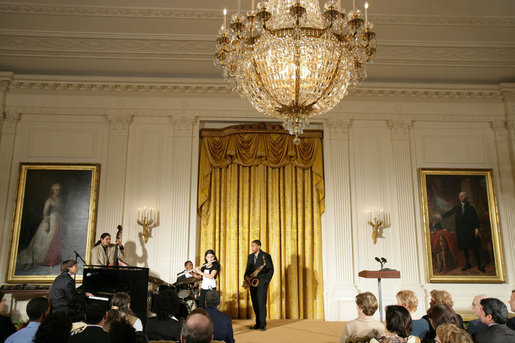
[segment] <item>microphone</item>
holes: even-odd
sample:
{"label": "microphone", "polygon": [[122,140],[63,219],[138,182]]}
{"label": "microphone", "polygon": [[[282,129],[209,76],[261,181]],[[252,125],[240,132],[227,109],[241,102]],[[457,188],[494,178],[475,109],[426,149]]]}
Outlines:
{"label": "microphone", "polygon": [[384,264],[385,263],[388,261],[383,257],[382,256],[381,260]]}
{"label": "microphone", "polygon": [[76,256],[76,260],[78,258],[82,261],[85,266],[86,264],[86,262],[85,261],[76,250],[73,250]]}
{"label": "microphone", "polygon": [[375,260],[380,263],[381,263],[381,259],[379,257],[375,257]]}

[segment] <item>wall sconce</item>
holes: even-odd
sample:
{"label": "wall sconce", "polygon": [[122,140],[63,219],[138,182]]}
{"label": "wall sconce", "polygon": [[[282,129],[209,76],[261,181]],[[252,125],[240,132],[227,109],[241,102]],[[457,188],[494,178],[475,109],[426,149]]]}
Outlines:
{"label": "wall sconce", "polygon": [[146,205],[142,211],[138,207],[138,216],[137,223],[142,226],[143,230],[142,234],[144,238],[145,243],[147,243],[150,236],[151,238],[151,231],[153,227],[157,226],[159,213],[158,214],[158,210],[151,208],[150,207],[148,211]]}
{"label": "wall sconce", "polygon": [[374,208],[367,211],[368,217],[368,223],[373,229],[372,236],[372,240],[375,245],[377,242],[377,237],[382,237],[384,227],[389,227],[390,221],[389,215],[382,209],[378,209]]}

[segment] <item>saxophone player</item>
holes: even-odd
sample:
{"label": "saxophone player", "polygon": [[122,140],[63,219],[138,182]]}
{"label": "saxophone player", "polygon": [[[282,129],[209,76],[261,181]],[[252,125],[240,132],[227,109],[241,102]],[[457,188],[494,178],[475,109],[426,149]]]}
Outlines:
{"label": "saxophone player", "polygon": [[252,252],[248,257],[247,265],[245,273],[245,279],[247,279],[253,272],[264,264],[264,266],[257,276],[259,282],[257,287],[250,287],[251,298],[253,307],[256,317],[256,325],[250,329],[265,331],[266,330],[267,302],[267,294],[268,286],[274,273],[274,269],[271,257],[269,254],[261,250],[261,243],[258,239],[251,242],[251,250]]}

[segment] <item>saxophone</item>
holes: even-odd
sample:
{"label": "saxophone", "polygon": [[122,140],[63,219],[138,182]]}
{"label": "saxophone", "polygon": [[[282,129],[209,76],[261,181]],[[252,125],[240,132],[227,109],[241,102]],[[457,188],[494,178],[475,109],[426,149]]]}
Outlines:
{"label": "saxophone", "polygon": [[259,267],[251,274],[247,277],[245,277],[243,282],[242,287],[246,289],[250,287],[251,286],[256,288],[259,284],[259,280],[257,277],[258,275],[266,265],[266,261],[264,255],[263,257],[263,263],[264,264]]}

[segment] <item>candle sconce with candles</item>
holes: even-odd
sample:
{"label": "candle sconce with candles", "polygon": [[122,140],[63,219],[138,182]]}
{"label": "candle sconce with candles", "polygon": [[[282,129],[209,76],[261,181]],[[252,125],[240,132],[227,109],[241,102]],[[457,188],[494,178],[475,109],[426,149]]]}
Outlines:
{"label": "candle sconce with candles", "polygon": [[149,208],[149,211],[145,205],[142,212],[138,207],[138,216],[137,223],[142,226],[143,230],[142,232],[144,239],[145,243],[147,243],[150,236],[151,238],[151,231],[153,227],[157,226],[159,214],[157,209]]}
{"label": "candle sconce with candles", "polygon": [[373,228],[372,235],[372,240],[375,245],[378,237],[383,237],[383,230],[385,227],[389,227],[390,223],[390,219],[388,214],[382,209],[375,209],[375,208],[368,211],[368,224]]}

